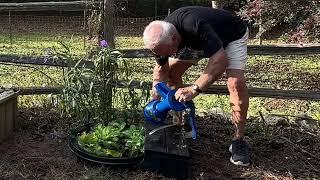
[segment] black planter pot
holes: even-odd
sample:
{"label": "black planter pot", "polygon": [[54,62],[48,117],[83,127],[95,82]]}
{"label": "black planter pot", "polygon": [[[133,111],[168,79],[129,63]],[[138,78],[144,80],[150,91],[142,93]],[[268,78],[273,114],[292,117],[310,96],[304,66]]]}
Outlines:
{"label": "black planter pot", "polygon": [[108,165],[113,166],[128,166],[137,165],[143,162],[144,156],[142,153],[140,156],[132,157],[122,157],[118,158],[106,157],[99,157],[86,151],[79,146],[77,141],[77,137],[83,132],[88,132],[96,125],[94,124],[90,124],[82,126],[81,126],[75,129],[70,133],[69,137],[69,141],[68,143],[69,147],[74,154],[80,158],[91,162]]}

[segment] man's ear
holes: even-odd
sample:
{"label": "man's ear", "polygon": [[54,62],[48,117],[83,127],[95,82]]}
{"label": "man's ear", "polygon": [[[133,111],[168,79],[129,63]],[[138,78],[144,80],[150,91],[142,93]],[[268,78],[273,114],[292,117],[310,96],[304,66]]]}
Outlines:
{"label": "man's ear", "polygon": [[175,44],[176,45],[180,43],[180,37],[176,34],[175,33],[172,37],[173,44]]}

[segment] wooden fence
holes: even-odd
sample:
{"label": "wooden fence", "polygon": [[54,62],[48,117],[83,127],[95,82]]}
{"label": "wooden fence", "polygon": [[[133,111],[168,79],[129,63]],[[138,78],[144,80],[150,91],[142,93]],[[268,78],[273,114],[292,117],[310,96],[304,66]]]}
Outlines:
{"label": "wooden fence", "polygon": [[[85,11],[90,4],[86,4],[86,1],[72,1],[68,2],[55,2],[21,3],[1,3],[0,8],[0,12],[11,11],[15,11],[58,10],[58,11],[65,10],[83,10]],[[320,46],[309,46],[299,47],[294,45],[290,46],[286,45],[287,46],[248,46],[248,55],[305,55],[320,54]],[[249,95],[253,97],[262,97],[285,98],[290,98],[310,100],[320,100],[320,91],[292,90],[269,89],[261,88],[249,88]],[[24,56],[4,55],[0,55],[0,62],[4,63],[15,64],[15,63],[22,64],[44,65],[51,66],[67,66],[61,60],[54,60],[47,57],[34,57]],[[63,87],[37,87],[23,88],[15,87],[14,90],[18,91],[20,95],[44,94],[59,93]],[[121,50],[124,58],[138,58],[151,59],[152,53],[145,49],[132,49],[130,50]],[[225,86],[213,85],[208,88],[204,93],[211,94],[228,94],[228,90]],[[132,87],[141,88],[142,84],[151,87],[151,82],[142,83],[138,81],[132,83]],[[87,67],[91,67],[94,65],[89,61],[83,60],[83,62]],[[112,29],[103,29],[106,31],[105,35],[113,34]],[[113,2],[113,0],[104,0],[106,6],[107,2]],[[113,16],[107,13],[104,15],[109,18]],[[113,37],[106,37],[111,43]],[[7,90],[0,87],[0,92]],[[112,6],[107,6],[104,8],[106,9]],[[201,53],[197,56],[201,57]]]}
{"label": "wooden fence", "polygon": [[[248,54],[251,55],[305,55],[320,54],[320,46],[307,46],[303,47],[293,46],[258,46],[252,45],[248,47]],[[320,91],[298,90],[284,90],[278,89],[256,88],[249,88],[249,95],[252,97],[264,97],[277,98],[292,99],[315,100],[320,100]],[[0,62],[4,63],[13,64],[31,64],[35,65],[58,66],[66,66],[62,61],[58,60],[48,59],[44,57],[22,57],[10,55],[0,55]],[[13,90],[17,91],[21,95],[46,94],[56,94],[61,92],[62,87],[28,87],[24,88],[14,87]],[[122,53],[124,58],[142,58],[146,60],[150,60],[153,55],[149,50],[143,49],[129,49],[125,50],[120,50]],[[212,85],[203,93],[208,94],[228,94],[228,90],[226,86],[218,85]],[[151,82],[146,82],[134,81],[131,83],[131,87],[136,88],[140,88],[147,87],[151,88]],[[92,62],[83,59],[82,63],[86,64],[86,67],[91,67],[93,66]],[[0,92],[6,90],[0,88]]]}

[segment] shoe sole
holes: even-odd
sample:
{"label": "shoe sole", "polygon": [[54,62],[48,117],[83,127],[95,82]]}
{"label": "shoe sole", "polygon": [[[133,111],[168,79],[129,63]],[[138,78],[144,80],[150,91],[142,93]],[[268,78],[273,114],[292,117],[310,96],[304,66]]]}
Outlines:
{"label": "shoe sole", "polygon": [[[250,164],[250,162],[246,163],[244,163],[241,161],[235,161],[232,159],[232,155],[230,158],[230,162],[238,166],[249,166]],[[230,153],[232,153],[232,145],[230,145],[229,150]]]}
{"label": "shoe sole", "polygon": [[241,161],[235,161],[237,162],[233,161],[232,157],[230,157],[230,162],[238,166],[249,166],[250,164],[250,162],[246,163],[244,163]]}

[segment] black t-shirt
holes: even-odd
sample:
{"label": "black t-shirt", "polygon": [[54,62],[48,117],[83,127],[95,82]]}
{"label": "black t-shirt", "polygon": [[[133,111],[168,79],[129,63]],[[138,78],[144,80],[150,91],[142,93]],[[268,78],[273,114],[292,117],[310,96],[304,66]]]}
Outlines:
{"label": "black t-shirt", "polygon": [[210,57],[218,51],[221,47],[225,47],[231,42],[241,38],[245,34],[247,27],[245,23],[239,17],[232,13],[228,11],[220,9],[214,9],[209,7],[191,6],[183,7],[178,9],[166,17],[164,21],[170,22],[174,25],[181,36],[182,40],[180,44],[178,49],[178,53],[183,53],[186,49],[190,49],[199,51],[203,51],[204,57]]}

